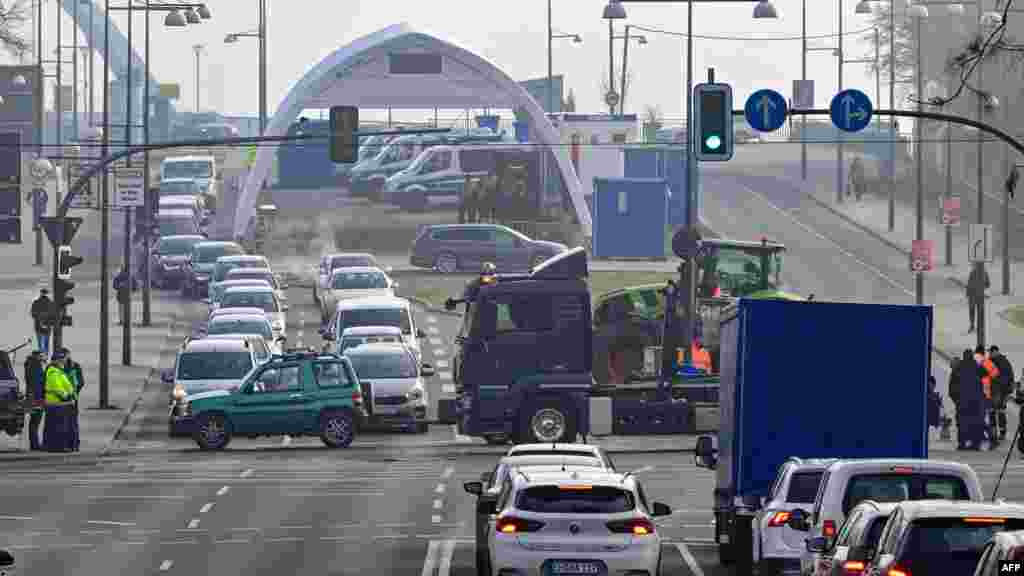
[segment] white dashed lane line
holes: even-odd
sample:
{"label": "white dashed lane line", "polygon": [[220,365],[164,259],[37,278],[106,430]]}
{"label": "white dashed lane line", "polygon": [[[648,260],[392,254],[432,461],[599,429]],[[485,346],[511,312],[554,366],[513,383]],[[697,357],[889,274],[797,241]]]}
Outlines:
{"label": "white dashed lane line", "polygon": [[165,560],[160,564],[159,569],[159,571],[164,572],[168,571],[173,565],[173,561],[169,560]]}
{"label": "white dashed lane line", "polygon": [[443,348],[437,348],[433,350],[433,354],[435,358],[443,357],[448,354],[447,349]]}
{"label": "white dashed lane line", "polygon": [[431,325],[427,327],[427,331],[428,333],[436,335],[440,333],[440,331],[436,326],[432,325]]}
{"label": "white dashed lane line", "polygon": [[441,338],[435,337],[430,337],[429,340],[430,344],[434,346],[441,346],[443,345],[443,341]]}
{"label": "white dashed lane line", "polygon": [[454,394],[456,391],[454,384],[443,384],[442,387],[442,393],[447,394]]}
{"label": "white dashed lane line", "polygon": [[451,467],[447,467],[442,473],[441,477],[446,480],[450,478],[453,474],[455,469]]}
{"label": "white dashed lane line", "polygon": [[229,486],[224,486],[218,490],[216,494],[218,495],[216,496],[223,496],[227,494],[229,492],[230,488]]}
{"label": "white dashed lane line", "polygon": [[433,507],[435,510],[439,510],[443,508],[443,500],[439,499],[435,499],[433,502]]}
{"label": "white dashed lane line", "polygon": [[436,367],[441,368],[448,368],[449,366],[449,362],[448,360],[444,360],[438,359],[439,360],[435,360],[436,366]]}
{"label": "white dashed lane line", "polygon": [[200,514],[205,514],[209,512],[214,506],[214,502],[210,502],[203,505],[200,510]]}
{"label": "white dashed lane line", "polygon": [[251,476],[253,474],[254,470],[250,468],[251,469],[247,469],[240,474],[240,478],[247,478]]}
{"label": "white dashed lane line", "polygon": [[194,529],[198,528],[200,521],[198,518],[195,518],[189,521],[188,528],[190,529]]}
{"label": "white dashed lane line", "polygon": [[443,484],[438,484],[436,488],[435,489],[435,493],[439,494],[443,494],[446,490],[446,485],[442,483]]}

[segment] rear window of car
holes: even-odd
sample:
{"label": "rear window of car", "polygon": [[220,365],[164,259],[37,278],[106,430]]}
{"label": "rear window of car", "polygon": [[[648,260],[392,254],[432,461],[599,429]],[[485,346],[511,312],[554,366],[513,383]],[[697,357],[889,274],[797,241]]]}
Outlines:
{"label": "rear window of car", "polygon": [[1024,530],[1024,519],[1008,518],[928,518],[915,520],[911,523],[903,546],[898,556],[898,561],[914,573],[937,574],[972,573],[986,545],[997,532]]}
{"label": "rear window of car", "polygon": [[369,256],[343,256],[341,257],[336,257],[331,260],[331,271],[338,268],[355,267],[367,267],[376,266],[377,264],[374,258]]}
{"label": "rear window of car", "polygon": [[844,496],[843,505],[843,514],[848,514],[850,510],[860,502],[868,499],[880,502],[898,502],[906,500],[938,499],[953,500],[969,500],[970,496],[963,478],[952,475],[928,474],[864,474],[851,477]]}
{"label": "rear window of car", "polygon": [[198,262],[203,263],[215,262],[219,258],[223,256],[234,255],[239,255],[243,253],[242,249],[236,245],[214,245],[210,246],[197,247],[193,258]]}
{"label": "rear window of car", "polygon": [[547,450],[527,450],[515,451],[510,454],[510,456],[542,456],[565,455],[589,457],[598,458],[593,452],[589,451],[559,450],[553,449],[549,449]]}
{"label": "rear window of car", "polygon": [[493,240],[493,231],[488,229],[478,228],[458,228],[454,229],[443,229],[435,231],[432,235],[435,240],[446,241],[466,241],[487,242]]}
{"label": "rear window of car", "polygon": [[824,471],[818,471],[816,472],[795,472],[790,480],[786,498],[786,502],[790,503],[809,504],[813,504],[815,500]]}
{"label": "rear window of car", "polygon": [[557,514],[610,514],[627,512],[635,509],[635,499],[630,491],[613,487],[593,486],[570,487],[550,486],[537,486],[524,489],[516,497],[516,509],[529,512]]}

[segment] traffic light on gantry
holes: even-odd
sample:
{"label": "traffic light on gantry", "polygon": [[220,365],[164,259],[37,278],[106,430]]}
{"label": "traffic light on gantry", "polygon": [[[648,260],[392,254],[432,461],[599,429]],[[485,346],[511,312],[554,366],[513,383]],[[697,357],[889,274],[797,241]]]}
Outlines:
{"label": "traffic light on gantry", "polygon": [[357,107],[347,106],[333,106],[330,110],[330,156],[333,163],[356,163],[358,154],[358,139],[357,134],[359,123],[359,111]]}
{"label": "traffic light on gantry", "polygon": [[54,287],[54,304],[60,324],[64,326],[71,326],[71,317],[66,309],[74,303],[75,299],[70,295],[76,284],[71,281],[71,268],[82,263],[83,257],[72,255],[70,246],[59,246],[58,251],[58,272]]}
{"label": "traffic light on gantry", "polygon": [[726,161],[732,159],[734,147],[734,140],[732,106],[732,93],[730,84],[701,84],[695,87],[694,94],[695,111],[694,118],[694,140],[691,141],[695,149],[697,161]]}

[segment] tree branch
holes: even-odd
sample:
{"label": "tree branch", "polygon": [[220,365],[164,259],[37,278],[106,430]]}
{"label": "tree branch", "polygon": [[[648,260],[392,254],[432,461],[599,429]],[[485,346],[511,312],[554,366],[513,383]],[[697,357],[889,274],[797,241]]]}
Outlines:
{"label": "tree branch", "polygon": [[0,46],[12,54],[20,57],[31,50],[32,44],[23,34],[22,29],[25,23],[29,21],[28,3],[24,0],[16,0],[5,7],[0,1]]}

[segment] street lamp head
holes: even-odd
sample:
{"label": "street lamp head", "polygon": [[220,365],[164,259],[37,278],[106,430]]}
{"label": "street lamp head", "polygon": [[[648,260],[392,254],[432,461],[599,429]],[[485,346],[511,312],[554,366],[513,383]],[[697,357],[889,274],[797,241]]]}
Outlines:
{"label": "street lamp head", "polygon": [[860,0],[857,5],[855,9],[855,13],[864,15],[872,13],[873,9],[873,2],[870,0]]}
{"label": "street lamp head", "polygon": [[647,38],[644,36],[638,36],[637,39],[638,39],[638,43],[642,45],[646,45],[648,42]]}
{"label": "street lamp head", "polygon": [[965,11],[964,4],[956,3],[948,5],[948,11],[950,15],[959,16],[963,15]]}
{"label": "street lamp head", "polygon": [[627,17],[625,9],[619,0],[609,0],[603,11],[603,15],[602,18],[612,20],[617,20],[626,19]]}
{"label": "street lamp head", "polygon": [[25,76],[21,74],[18,74],[13,77],[11,81],[13,86],[22,87],[27,85],[27,80]]}
{"label": "street lamp head", "polygon": [[185,17],[176,9],[169,12],[165,18],[164,25],[167,27],[186,27],[187,23]]}
{"label": "street lamp head", "polygon": [[909,5],[907,14],[911,18],[919,19],[923,19],[928,18],[929,14],[926,6],[919,4],[914,4],[910,6]]}
{"label": "street lamp head", "polygon": [[580,35],[576,34],[574,34],[572,38],[573,43],[582,43],[582,39]]}
{"label": "street lamp head", "polygon": [[208,7],[204,3],[198,7],[198,14],[200,18],[206,20],[211,18],[212,16],[211,12]]}
{"label": "street lamp head", "polygon": [[1000,102],[997,96],[990,94],[985,98],[983,105],[984,109],[989,112],[997,110],[1000,106]]}
{"label": "street lamp head", "polygon": [[760,0],[754,8],[753,18],[758,19],[774,19],[778,18],[777,10],[770,0]]}
{"label": "street lamp head", "polygon": [[225,44],[229,44],[236,43],[238,40],[238,36],[235,34],[229,34],[225,36],[224,42]]}
{"label": "street lamp head", "polygon": [[200,24],[201,20],[200,16],[191,8],[188,8],[184,14],[188,24]]}

